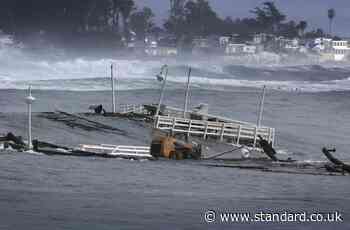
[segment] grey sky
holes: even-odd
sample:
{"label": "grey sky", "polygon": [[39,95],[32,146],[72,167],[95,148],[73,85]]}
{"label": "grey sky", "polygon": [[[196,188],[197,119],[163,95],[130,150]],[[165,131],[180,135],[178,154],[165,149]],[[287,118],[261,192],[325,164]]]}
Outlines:
{"label": "grey sky", "polygon": [[[337,16],[334,21],[334,32],[340,35],[350,37],[350,0],[276,0],[274,1],[283,12],[288,15],[289,19],[298,20],[306,20],[309,24],[309,28],[316,28],[320,27],[327,31],[328,27],[327,10],[330,8],[335,8]],[[221,17],[230,16],[234,18],[239,17],[246,17],[251,15],[249,11],[267,0],[208,0]],[[157,15],[157,22],[160,23],[167,17],[169,9],[169,0],[135,0],[138,6],[149,6]]]}

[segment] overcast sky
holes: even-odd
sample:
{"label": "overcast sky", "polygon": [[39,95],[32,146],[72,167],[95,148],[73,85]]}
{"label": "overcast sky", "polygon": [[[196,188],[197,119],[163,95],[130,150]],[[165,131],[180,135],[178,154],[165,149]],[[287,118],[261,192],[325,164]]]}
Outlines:
{"label": "overcast sky", "polygon": [[[350,0],[275,0],[276,5],[291,19],[296,20],[306,20],[309,24],[309,29],[321,27],[326,31],[328,30],[328,25],[327,10],[333,7],[336,11],[336,17],[334,21],[334,32],[340,35],[350,37]],[[223,17],[230,16],[234,18],[251,16],[249,11],[267,0],[209,0],[213,8]],[[147,6],[151,8],[157,16],[156,23],[161,23],[167,17],[169,9],[169,0],[135,0],[138,6]]]}

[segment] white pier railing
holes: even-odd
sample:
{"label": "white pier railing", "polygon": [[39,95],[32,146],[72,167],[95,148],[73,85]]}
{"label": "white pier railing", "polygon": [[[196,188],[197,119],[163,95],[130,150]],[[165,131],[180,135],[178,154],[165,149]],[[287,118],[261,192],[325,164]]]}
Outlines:
{"label": "white pier railing", "polygon": [[259,138],[257,137],[260,135],[266,140],[274,146],[275,134],[275,129],[267,127],[259,127],[238,122],[229,122],[231,123],[223,122],[214,122],[198,120],[194,120],[175,117],[161,116],[157,116],[155,124],[156,128],[162,130],[167,130],[175,134],[179,133],[184,134],[188,136],[199,136],[205,139],[210,137],[214,137],[220,140],[239,145],[242,144],[251,144],[255,147],[257,144]]}
{"label": "white pier railing", "polygon": [[102,144],[100,145],[80,145],[80,150],[84,151],[91,152],[98,154],[104,154],[116,157],[135,158],[153,158],[151,154],[150,153],[150,147],[146,146],[126,146],[120,145],[118,146],[114,145],[110,145]]}
{"label": "white pier railing", "polygon": [[145,111],[144,107],[143,105],[127,104],[122,104],[121,103],[120,108],[121,113],[127,114],[128,113],[144,113]]}

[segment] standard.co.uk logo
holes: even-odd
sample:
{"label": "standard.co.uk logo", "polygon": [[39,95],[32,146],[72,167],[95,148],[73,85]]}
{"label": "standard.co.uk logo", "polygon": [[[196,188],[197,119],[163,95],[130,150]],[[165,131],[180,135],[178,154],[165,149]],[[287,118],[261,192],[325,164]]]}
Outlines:
{"label": "standard.co.uk logo", "polygon": [[307,212],[291,213],[293,212],[270,213],[266,212],[248,213],[221,212],[209,210],[204,213],[204,219],[206,223],[272,223],[305,223],[312,222],[319,223],[323,222],[334,223],[343,223],[343,218],[341,212],[323,213],[312,213],[308,214]]}

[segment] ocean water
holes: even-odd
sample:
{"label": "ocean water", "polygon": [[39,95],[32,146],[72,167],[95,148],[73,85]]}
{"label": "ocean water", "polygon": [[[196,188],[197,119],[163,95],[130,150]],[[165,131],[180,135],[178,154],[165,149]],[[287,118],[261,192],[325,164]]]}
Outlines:
{"label": "ocean water", "polygon": [[[274,127],[277,132],[277,150],[301,161],[326,161],[320,150],[323,146],[336,147],[338,157],[349,162],[350,110],[350,65],[346,63],[321,63],[309,60],[287,63],[265,56],[257,61],[232,60],[225,58],[210,58],[198,60],[173,60],[103,59],[56,57],[54,53],[38,55],[16,48],[2,48],[0,52],[0,133],[12,132],[25,137],[26,125],[26,108],[24,99],[28,85],[32,86],[34,95],[37,99],[33,106],[33,135],[38,139],[70,146],[95,143],[149,145],[149,130],[145,125],[129,120],[100,118],[105,122],[126,132],[126,134],[93,132],[87,132],[78,128],[72,128],[40,117],[40,112],[51,112],[58,109],[70,112],[87,112],[90,104],[102,104],[110,111],[110,92],[109,67],[112,62],[117,65],[118,89],[118,104],[156,103],[159,96],[160,83],[154,78],[163,63],[170,66],[165,98],[165,104],[178,107],[183,105],[186,74],[189,65],[193,68],[191,84],[190,107],[207,102],[210,113],[250,122],[256,123],[259,99],[263,85],[267,86],[263,125]],[[8,152],[0,154],[0,229],[257,229],[350,229],[349,177],[291,175],[233,169],[209,168],[196,161],[135,161],[88,158],[54,157],[25,153]],[[290,224],[234,224],[206,223],[203,216],[206,210],[241,212],[256,212],[260,211],[275,212],[342,212],[344,223]]]}

